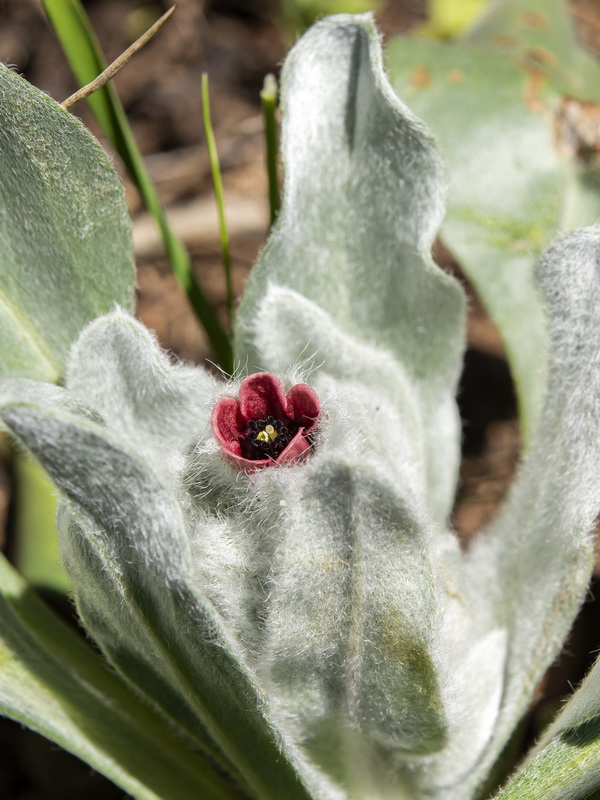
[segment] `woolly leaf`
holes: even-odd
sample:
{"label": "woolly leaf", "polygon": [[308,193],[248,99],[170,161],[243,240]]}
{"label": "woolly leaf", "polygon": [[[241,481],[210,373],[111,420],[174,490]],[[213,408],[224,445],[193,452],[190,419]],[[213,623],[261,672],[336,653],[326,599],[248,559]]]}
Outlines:
{"label": "woolly leaf", "polygon": [[81,124],[46,95],[0,64],[0,230],[2,285],[0,296],[0,376],[29,376],[52,381],[59,379],[71,343],[89,320],[110,310],[116,301],[129,308],[133,302],[133,258],[129,219],[121,185],[102,148]]}
{"label": "woolly leaf", "polygon": [[225,630],[214,608],[203,596],[190,574],[190,545],[181,509],[173,493],[156,477],[155,473],[114,434],[82,414],[73,413],[75,404],[65,392],[24,381],[6,381],[3,388],[2,419],[38,459],[67,498],[59,520],[65,566],[72,579],[82,619],[113,665],[208,753],[223,764],[262,797],[308,798],[289,762],[282,755],[272,729],[261,712],[265,700],[239,658],[239,649]]}
{"label": "woolly leaf", "polygon": [[593,546],[590,532],[600,507],[600,451],[596,445],[600,434],[600,360],[596,333],[600,328],[600,278],[597,267],[600,254],[600,230],[585,229],[563,237],[544,254],[538,268],[538,279],[545,298],[549,321],[549,371],[545,403],[539,427],[528,456],[496,521],[475,541],[465,560],[465,586],[471,595],[471,603],[478,606],[478,626],[507,626],[509,636],[502,709],[490,748],[479,769],[489,766],[523,713],[542,674],[557,653],[571,625],[585,591],[593,561]]}
{"label": "woolly leaf", "polygon": [[[285,335],[285,323],[270,328],[260,322],[260,310],[271,285],[289,288],[316,304],[331,318],[343,336],[348,334],[368,347],[380,349],[400,364],[413,385],[427,425],[424,431],[427,481],[432,486],[441,472],[450,474],[450,484],[457,467],[458,425],[453,398],[463,345],[463,297],[458,285],[434,266],[427,253],[442,214],[441,166],[428,136],[419,121],[396,99],[383,73],[379,40],[369,17],[338,16],[319,22],[302,38],[288,56],[282,79],[283,130],[282,134],[285,171],[285,191],[282,208],[273,233],[248,282],[238,318],[236,359],[250,370],[270,367],[262,352]],[[299,338],[286,355],[295,362],[318,355]],[[439,521],[447,516],[453,498],[448,491],[431,511]],[[385,374],[377,383],[385,386]]]}
{"label": "woolly leaf", "polygon": [[[390,354],[356,340],[337,326],[328,314],[299,294],[286,288],[270,286],[259,310],[256,341],[266,363],[276,372],[285,371],[303,345],[313,356],[305,360],[303,366],[310,374],[316,389],[323,398],[335,393],[349,415],[351,405],[356,430],[362,429],[360,406],[365,409],[367,416],[362,422],[366,432],[354,455],[376,466],[385,464],[393,469],[397,477],[406,477],[407,471],[413,476],[409,483],[419,497],[425,496],[424,422],[418,404],[418,398],[403,367]],[[271,334],[272,329],[281,332],[276,340]],[[440,476],[436,489],[443,485],[444,476]]]}
{"label": "woolly leaf", "polygon": [[94,408],[106,421],[114,432],[147,462],[166,485],[174,485],[182,465],[182,453],[208,432],[210,411],[219,389],[218,381],[206,371],[198,368],[172,364],[149,331],[124,312],[118,310],[96,320],[87,327],[73,347],[67,370],[67,385],[72,393]]}
{"label": "woolly leaf", "polygon": [[191,800],[200,794],[223,800],[233,796],[223,779],[188,750],[184,742],[165,729],[164,721],[157,717],[129,691],[85,644],[45,606],[4,559],[0,556],[0,712],[35,730],[81,758],[139,800]]}
{"label": "woolly leaf", "polygon": [[[445,743],[445,718],[433,657],[439,623],[437,590],[429,549],[431,535],[408,500],[403,501],[372,470],[326,456],[315,457],[309,468],[292,483],[281,476],[282,511],[279,524],[284,533],[271,567],[271,588],[265,610],[267,636],[261,657],[261,674],[278,712],[296,728],[296,738],[304,740],[316,761],[334,758],[340,765],[347,761],[348,742],[360,734],[365,751],[376,745],[405,754],[438,751]],[[344,776],[351,784],[366,767],[367,756]]]}

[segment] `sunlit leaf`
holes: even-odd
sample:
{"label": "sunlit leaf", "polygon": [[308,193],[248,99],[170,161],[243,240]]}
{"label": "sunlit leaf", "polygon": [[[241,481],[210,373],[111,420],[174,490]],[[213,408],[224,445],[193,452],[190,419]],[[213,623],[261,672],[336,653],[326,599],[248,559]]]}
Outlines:
{"label": "sunlit leaf", "polygon": [[87,322],[112,308],[116,301],[129,309],[133,302],[133,257],[129,218],[121,184],[102,148],[83,126],[48,97],[2,65],[0,72],[0,225],[2,289],[0,293],[0,376],[28,376],[54,381],[61,377],[69,347]]}
{"label": "sunlit leaf", "polygon": [[[428,250],[442,215],[443,191],[441,165],[427,133],[410,111],[393,96],[383,70],[379,41],[369,17],[338,16],[320,22],[290,51],[282,78],[283,131],[282,148],[285,170],[285,189],[281,211],[265,249],[248,282],[238,317],[236,358],[248,371],[272,367],[265,355],[283,338],[290,344],[285,315],[279,315],[279,325],[261,322],[261,307],[275,287],[287,287],[318,306],[346,334],[365,345],[379,348],[400,364],[421,403],[428,499],[434,518],[444,521],[452,502],[458,455],[458,429],[453,396],[463,347],[464,302],[459,285],[432,264]],[[308,329],[285,354],[290,362],[319,361],[317,327],[314,338]],[[323,371],[336,370],[326,359]]]}

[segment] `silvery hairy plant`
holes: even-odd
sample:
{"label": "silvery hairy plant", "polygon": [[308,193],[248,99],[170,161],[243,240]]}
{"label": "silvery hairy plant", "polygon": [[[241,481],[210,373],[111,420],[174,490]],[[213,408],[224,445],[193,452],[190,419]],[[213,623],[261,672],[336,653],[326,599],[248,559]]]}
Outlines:
{"label": "silvery hairy plant", "polygon": [[[546,251],[536,270],[547,319],[545,350],[538,355],[545,386],[538,424],[513,488],[493,523],[464,551],[448,524],[456,487],[461,432],[455,397],[464,343],[465,302],[460,284],[435,266],[428,253],[443,214],[444,174],[430,134],[386,83],[378,37],[369,16],[338,16],[321,21],[298,42],[286,61],[283,78],[285,193],[281,215],[247,285],[236,320],[236,379],[224,382],[203,368],[173,363],[143,326],[120,308],[86,324],[66,359],[64,387],[9,375],[1,387],[1,416],[7,429],[42,464],[60,491],[58,530],[81,621],[123,683],[77,656],[62,682],[34,649],[60,665],[59,642],[30,631],[36,611],[18,601],[24,591],[6,569],[0,617],[0,702],[2,710],[67,746],[139,798],[238,797],[332,800],[462,800],[485,796],[507,775],[502,756],[546,669],[558,653],[584,596],[593,561],[591,529],[600,506],[599,387],[600,233],[591,227],[566,235]],[[583,798],[600,785],[598,738],[600,676],[593,670],[523,769],[497,796],[501,798]]]}

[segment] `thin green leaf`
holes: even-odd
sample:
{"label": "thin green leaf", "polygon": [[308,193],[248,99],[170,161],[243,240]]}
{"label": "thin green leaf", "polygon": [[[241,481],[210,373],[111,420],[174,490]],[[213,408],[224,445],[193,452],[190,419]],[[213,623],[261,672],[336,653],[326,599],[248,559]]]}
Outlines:
{"label": "thin green leaf", "polygon": [[121,185],[103,150],[89,132],[51,99],[2,65],[0,69],[0,228],[2,287],[0,294],[0,376],[30,376],[56,382],[63,374],[64,362],[74,339],[89,320],[110,310],[117,302],[130,309],[133,302],[133,257],[129,219]]}
{"label": "thin green leaf", "polygon": [[278,152],[276,112],[278,92],[277,82],[275,76],[269,73],[265,78],[262,90],[260,94],[265,128],[265,146],[269,191],[270,220],[272,226],[279,212],[280,204],[279,182],[277,162]]}
{"label": "thin green leaf", "polygon": [[84,760],[116,783],[138,800],[194,800],[200,796],[218,800],[231,800],[236,796],[223,779],[210,767],[189,751],[186,745],[103,664],[97,655],[42,603],[4,558],[0,555],[0,712],[37,731]]}
{"label": "thin green leaf", "polygon": [[495,800],[596,800],[596,795],[590,795],[600,788],[600,718],[596,717],[587,722],[565,731],[551,740],[533,759],[529,760],[524,768],[495,796]]}
{"label": "thin green leaf", "polygon": [[[231,345],[213,307],[206,298],[193,273],[189,255],[171,228],[147,172],[114,87],[108,84],[89,97],[88,102],[105,135],[120,156],[130,176],[140,192],[144,203],[154,218],[161,232],[166,252],[178,281],[187,294],[193,308],[206,331],[216,356],[224,370],[229,371],[231,367]],[[104,69],[105,65],[100,49],[86,14],[79,0],[43,0],[44,6],[75,76],[81,85],[89,83]]]}
{"label": "thin green leaf", "polygon": [[600,788],[600,662],[596,661],[594,667],[574,694],[565,705],[555,721],[550,726],[523,767],[498,796],[498,800],[514,800],[522,798],[526,800],[577,800]]}
{"label": "thin green leaf", "polygon": [[229,237],[225,213],[225,207],[219,159],[211,118],[208,79],[208,74],[202,73],[202,106],[204,130],[208,152],[218,213],[222,260],[226,286],[226,302],[227,312],[230,328],[233,324],[234,302],[234,297],[231,270],[231,261],[229,245]]}

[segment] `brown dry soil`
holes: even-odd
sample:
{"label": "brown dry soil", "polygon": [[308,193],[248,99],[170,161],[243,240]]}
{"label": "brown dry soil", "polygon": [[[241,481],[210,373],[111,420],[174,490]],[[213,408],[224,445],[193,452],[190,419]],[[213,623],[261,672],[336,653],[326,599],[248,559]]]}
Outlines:
{"label": "brown dry soil", "polygon": [[[212,112],[223,172],[236,292],[240,291],[266,235],[268,215],[259,92],[266,73],[277,72],[291,40],[278,21],[278,0],[179,0],[177,12],[167,26],[116,79],[116,85],[149,169],[174,226],[190,250],[196,272],[211,301],[224,313],[224,287],[220,263],[217,221],[201,120],[199,90],[202,71],[210,75]],[[520,450],[513,388],[499,336],[449,254],[440,243],[436,250],[438,262],[462,278],[470,299],[467,354],[458,399],[464,424],[463,459],[454,522],[464,542],[492,518],[513,477]],[[124,793],[73,757],[9,720],[0,721],[0,800],[105,800],[124,797]],[[142,210],[137,192],[123,175],[132,216],[138,268],[137,314],[157,334],[164,346],[183,359],[200,363],[208,356],[207,342],[169,271],[153,226]],[[61,101],[77,88],[37,0],[0,0],[0,61],[15,65],[30,81]],[[592,589],[564,654],[547,675],[525,737],[531,739],[557,703],[582,676],[600,642],[599,615]],[[116,57],[170,4],[156,0],[88,0],[85,5],[109,61]],[[425,0],[389,0],[377,17],[385,37],[407,31],[426,19]],[[0,440],[0,542],[10,555],[10,524],[11,473],[6,443]],[[600,7],[595,0],[572,2],[581,37],[600,53]],[[83,103],[74,110],[97,135],[98,131]],[[59,608],[68,617],[68,607]]]}

